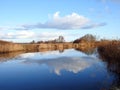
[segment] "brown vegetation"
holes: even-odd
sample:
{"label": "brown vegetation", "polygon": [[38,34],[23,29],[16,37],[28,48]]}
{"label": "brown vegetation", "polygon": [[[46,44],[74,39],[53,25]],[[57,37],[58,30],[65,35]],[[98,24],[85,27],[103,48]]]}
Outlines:
{"label": "brown vegetation", "polygon": [[98,48],[98,52],[100,56],[100,58],[106,62],[107,62],[107,67],[108,71],[115,73],[118,77],[117,77],[115,81],[116,81],[113,85],[111,89],[109,90],[118,90],[116,89],[117,87],[120,88],[120,41],[113,40],[115,41],[104,41],[104,43],[101,43]]}
{"label": "brown vegetation", "polygon": [[104,44],[99,46],[98,49],[98,53],[100,54],[100,58],[103,58],[101,59],[108,62],[108,67],[110,67],[110,70],[116,73],[119,73],[120,75],[120,41],[112,41],[108,43],[106,43]]}
{"label": "brown vegetation", "polygon": [[40,51],[41,49],[56,50],[63,50],[69,48],[73,48],[73,43],[64,43],[66,42],[62,43],[39,43],[41,44],[33,43],[23,43],[25,44],[21,43],[17,44],[19,43],[13,43],[7,42],[9,43],[0,43],[0,53],[4,53],[16,51]]}
{"label": "brown vegetation", "polygon": [[9,42],[0,40],[0,53],[3,53],[15,51],[19,51],[24,50],[23,46],[22,45]]}
{"label": "brown vegetation", "polygon": [[106,57],[108,59],[112,59],[116,60],[120,59],[120,42],[118,41],[115,42],[113,41],[110,42],[102,43],[102,41],[98,47],[98,52],[102,54],[102,56]]}
{"label": "brown vegetation", "polygon": [[[34,40],[32,42],[28,43],[14,43],[0,40],[0,53],[3,53],[17,51],[40,51],[42,49],[50,49],[54,50],[56,49],[60,50],[58,49],[63,50],[69,48],[71,48],[80,49],[80,50],[84,48],[84,49],[88,48],[92,48],[99,47],[100,51],[102,49],[100,48],[108,47],[106,45],[110,44],[110,47],[113,47],[111,46],[113,43],[116,44],[120,41],[114,41],[116,40],[112,41],[106,40],[97,41],[95,36],[91,35],[92,34],[88,34],[80,38],[73,41],[73,43],[71,42],[63,42],[65,41],[63,36],[59,36],[59,38],[54,40],[46,41],[47,42],[43,41],[39,41],[41,42],[38,41],[36,44]],[[118,50],[113,53],[119,53]]]}
{"label": "brown vegetation", "polygon": [[95,42],[96,40],[96,36],[94,36],[90,34],[87,34],[82,37],[73,41],[73,43],[77,43],[88,42]]}

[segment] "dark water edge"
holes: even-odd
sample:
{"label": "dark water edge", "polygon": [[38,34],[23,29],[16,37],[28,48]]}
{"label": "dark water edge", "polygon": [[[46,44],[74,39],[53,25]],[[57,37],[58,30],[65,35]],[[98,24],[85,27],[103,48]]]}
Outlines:
{"label": "dark water edge", "polygon": [[101,58],[100,54],[95,50],[97,49],[87,50],[75,50],[71,49],[69,50],[65,50],[62,52],[56,51],[36,52],[31,52],[27,53],[23,52],[10,53],[6,54],[0,54],[0,90],[50,90],[117,90],[118,87],[120,90],[120,75],[116,72],[119,70],[119,66],[118,61],[110,62],[106,60]]}

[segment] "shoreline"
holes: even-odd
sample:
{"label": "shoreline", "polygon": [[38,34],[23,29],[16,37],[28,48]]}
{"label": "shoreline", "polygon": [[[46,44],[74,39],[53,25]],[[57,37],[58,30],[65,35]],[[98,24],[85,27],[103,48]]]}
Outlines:
{"label": "shoreline", "polygon": [[24,44],[25,43],[18,43],[20,44],[16,43],[0,43],[0,53],[17,52],[15,51],[39,51],[43,49],[46,49],[50,50],[48,49],[52,50],[56,50],[57,49],[62,51],[62,50],[66,49],[79,48],[94,47],[96,46],[95,43],[89,43],[91,42],[87,43],[77,43],[66,42],[62,43],[44,43],[36,44],[38,43],[32,44],[28,43]]}

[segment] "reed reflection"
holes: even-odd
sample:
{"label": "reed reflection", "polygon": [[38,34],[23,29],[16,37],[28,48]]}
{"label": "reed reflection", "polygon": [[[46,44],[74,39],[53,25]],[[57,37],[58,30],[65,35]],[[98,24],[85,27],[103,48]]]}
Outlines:
{"label": "reed reflection", "polygon": [[88,55],[93,55],[91,54],[95,53],[96,48],[90,47],[78,47],[80,48],[75,48],[75,50],[82,52]]}
{"label": "reed reflection", "polygon": [[[111,87],[112,87],[111,90],[120,89],[120,56],[118,54],[120,54],[120,53],[117,52],[119,52],[118,48],[116,51],[116,46],[114,50],[113,47],[111,48],[107,47],[108,48],[104,47],[106,48],[103,47],[100,47],[99,49],[98,47],[98,52],[100,56],[99,56],[101,59],[102,60],[105,62],[107,62],[107,66],[108,72],[110,72],[114,73],[116,78],[113,83]],[[112,51],[109,50],[113,49]]]}
{"label": "reed reflection", "polygon": [[[107,64],[107,68],[108,72],[113,73],[115,76],[115,80],[114,80],[112,85],[110,89],[112,90],[119,89],[120,89],[120,50],[118,45],[114,46],[116,45],[107,45],[109,46],[105,46],[99,47],[97,49],[97,53],[99,56],[100,60],[107,63],[106,66]],[[92,55],[92,54],[96,53],[96,48],[92,48],[88,47],[90,48],[86,48],[82,47],[84,48],[76,48],[75,50],[82,52],[88,55]]]}
{"label": "reed reflection", "polygon": [[19,51],[6,53],[0,53],[0,62],[5,62],[15,58],[22,54],[29,53],[34,53],[38,52],[44,53],[50,51],[59,51],[59,53],[63,53],[64,51],[64,49],[39,49],[39,51],[38,50],[36,51],[37,50],[32,51],[34,50],[28,51]]}
{"label": "reed reflection", "polygon": [[16,52],[4,53],[0,54],[0,62],[5,62],[10,60],[18,56],[23,53],[26,53],[22,51],[18,51],[20,52]]}

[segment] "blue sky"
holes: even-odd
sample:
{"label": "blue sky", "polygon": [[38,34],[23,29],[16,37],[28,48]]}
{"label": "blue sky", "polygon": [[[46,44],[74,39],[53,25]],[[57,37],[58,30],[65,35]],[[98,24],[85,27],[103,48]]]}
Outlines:
{"label": "blue sky", "polygon": [[97,36],[101,38],[112,39],[116,39],[120,38],[120,19],[120,0],[0,0],[0,39],[5,40],[17,42],[29,42],[33,40],[37,41],[42,40],[48,40],[57,38],[60,35],[64,36],[67,41],[71,41],[82,36],[86,34],[92,34]]}

